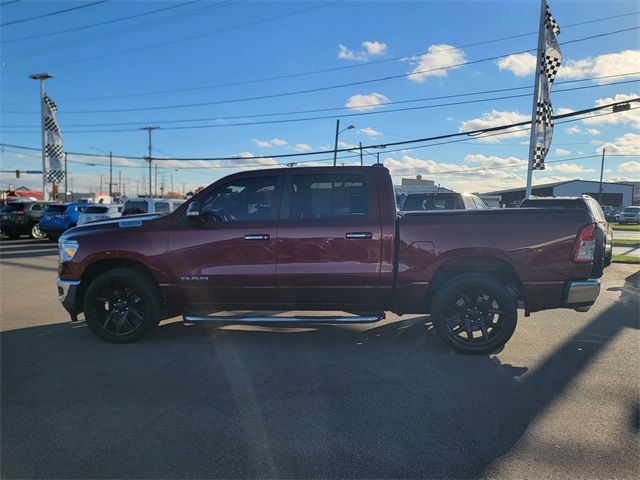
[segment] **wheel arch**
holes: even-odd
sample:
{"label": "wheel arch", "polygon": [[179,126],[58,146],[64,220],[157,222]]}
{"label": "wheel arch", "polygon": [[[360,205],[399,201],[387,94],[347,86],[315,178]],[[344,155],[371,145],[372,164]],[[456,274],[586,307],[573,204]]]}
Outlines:
{"label": "wheel arch", "polygon": [[514,268],[504,259],[494,256],[464,256],[450,259],[444,262],[438,268],[428,286],[425,299],[427,307],[430,311],[433,298],[438,289],[453,277],[466,274],[482,274],[492,278],[507,286],[511,294],[513,295],[520,306],[521,301],[526,311],[527,301],[524,286],[519,276]]}
{"label": "wheel arch", "polygon": [[[81,312],[85,293],[88,287],[93,281],[96,278],[104,272],[118,268],[128,268],[144,274],[157,286],[157,282],[151,272],[142,262],[132,259],[119,258],[117,259],[103,259],[97,260],[90,264],[84,271],[75,301],[77,307]],[[161,294],[159,287],[157,291]]]}

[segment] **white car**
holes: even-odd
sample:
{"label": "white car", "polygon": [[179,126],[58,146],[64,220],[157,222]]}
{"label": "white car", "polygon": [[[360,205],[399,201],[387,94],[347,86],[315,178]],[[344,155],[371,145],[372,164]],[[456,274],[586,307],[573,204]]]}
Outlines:
{"label": "white car", "polygon": [[619,218],[619,224],[636,223],[640,224],[640,206],[628,206],[620,213]]}
{"label": "white car", "polygon": [[123,210],[123,205],[94,204],[90,204],[82,207],[77,222],[77,226],[96,221],[121,217]]}
{"label": "white car", "polygon": [[160,213],[165,214],[173,211],[185,201],[181,200],[161,199],[138,198],[129,199],[125,202],[122,215],[124,216],[149,213]]}

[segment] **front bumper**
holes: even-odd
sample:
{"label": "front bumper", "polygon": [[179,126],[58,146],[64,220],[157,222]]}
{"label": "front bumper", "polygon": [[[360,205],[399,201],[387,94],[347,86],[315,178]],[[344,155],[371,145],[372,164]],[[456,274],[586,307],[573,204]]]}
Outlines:
{"label": "front bumper", "polygon": [[71,316],[72,321],[76,321],[79,312],[76,301],[77,299],[77,294],[81,280],[63,280],[57,277],[56,282],[58,290],[58,299]]}
{"label": "front bumper", "polygon": [[563,296],[563,307],[572,308],[578,311],[588,311],[595,302],[600,292],[601,284],[600,280],[596,279],[590,279],[588,280],[573,280],[569,281],[565,284],[565,288]]}

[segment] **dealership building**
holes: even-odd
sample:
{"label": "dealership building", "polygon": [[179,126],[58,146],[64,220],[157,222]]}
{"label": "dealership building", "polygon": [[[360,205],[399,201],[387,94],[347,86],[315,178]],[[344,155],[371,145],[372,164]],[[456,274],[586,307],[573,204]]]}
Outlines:
{"label": "dealership building", "polygon": [[[544,197],[555,196],[561,197],[574,196],[589,195],[598,200],[599,185],[599,181],[575,180],[535,185],[532,188],[532,195]],[[633,204],[634,196],[637,198],[636,188],[634,184],[626,183],[602,182],[602,186],[601,205],[608,205],[620,208],[628,206]],[[485,192],[489,195],[501,195],[501,202],[507,206],[516,206],[525,198],[525,188],[515,188],[490,192]]]}

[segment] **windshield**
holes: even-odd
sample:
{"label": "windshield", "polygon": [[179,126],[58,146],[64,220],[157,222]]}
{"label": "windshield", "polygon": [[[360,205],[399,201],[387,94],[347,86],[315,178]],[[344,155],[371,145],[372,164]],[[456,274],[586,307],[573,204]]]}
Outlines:
{"label": "windshield", "polygon": [[636,213],[640,212],[640,206],[634,206],[632,207],[626,207],[623,212],[626,213]]}
{"label": "windshield", "polygon": [[25,203],[9,203],[2,208],[2,212],[5,213],[20,211],[24,211],[25,207]]}
{"label": "windshield", "polygon": [[46,213],[63,213],[67,211],[68,207],[67,205],[48,205],[45,210]]}
{"label": "windshield", "polygon": [[84,206],[82,210],[83,212],[88,214],[91,213],[104,213],[108,212],[109,208],[110,207],[102,206]]}

